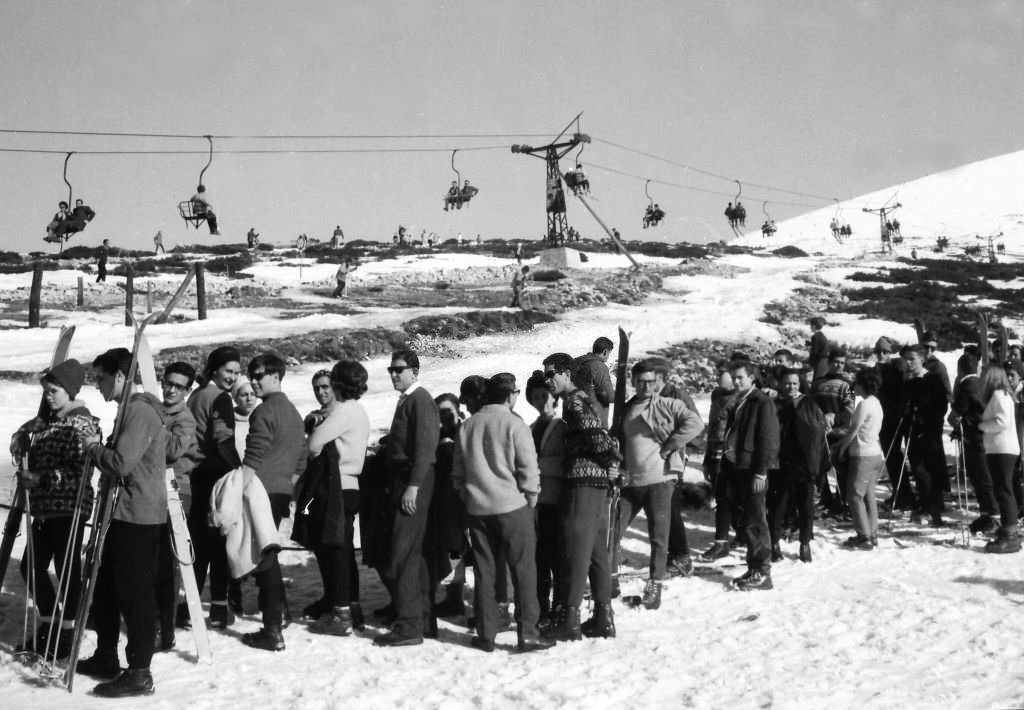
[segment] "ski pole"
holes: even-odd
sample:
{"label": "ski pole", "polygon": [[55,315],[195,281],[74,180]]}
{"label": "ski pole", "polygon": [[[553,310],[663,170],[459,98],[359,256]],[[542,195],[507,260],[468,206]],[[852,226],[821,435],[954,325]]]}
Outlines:
{"label": "ski pole", "polygon": [[902,482],[909,458],[913,429],[913,423],[912,420],[908,430],[905,451],[895,489],[894,488],[892,503],[890,507],[889,532],[892,533],[894,516],[898,495],[901,488]]}

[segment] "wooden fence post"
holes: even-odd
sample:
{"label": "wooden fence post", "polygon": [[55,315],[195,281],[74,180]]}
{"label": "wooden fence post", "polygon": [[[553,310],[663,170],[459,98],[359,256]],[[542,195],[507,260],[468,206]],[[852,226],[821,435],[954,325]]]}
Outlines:
{"label": "wooden fence post", "polygon": [[152,281],[147,281],[146,304],[147,314],[151,314],[153,311],[153,285]]}
{"label": "wooden fence post", "polygon": [[29,303],[29,328],[37,328],[41,326],[40,319],[40,313],[41,291],[43,270],[41,263],[36,262],[34,266],[31,285]]}
{"label": "wooden fence post", "polygon": [[205,320],[207,317],[207,307],[205,285],[205,262],[197,262],[195,265],[195,276],[197,295],[197,311],[199,320]]}
{"label": "wooden fence post", "polygon": [[131,263],[126,263],[125,304],[125,326],[133,326],[132,312],[133,308],[134,284],[134,271]]}
{"label": "wooden fence post", "polygon": [[84,306],[84,276],[77,276],[77,286],[76,305],[80,307]]}

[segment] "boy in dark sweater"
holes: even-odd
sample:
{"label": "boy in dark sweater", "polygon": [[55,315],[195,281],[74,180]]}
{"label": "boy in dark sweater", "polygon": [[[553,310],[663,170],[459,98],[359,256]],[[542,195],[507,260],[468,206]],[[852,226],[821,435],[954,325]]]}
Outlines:
{"label": "boy in dark sweater", "polygon": [[[281,382],[286,370],[285,362],[274,353],[262,353],[248,363],[248,374],[255,393],[261,400],[250,416],[250,425],[242,467],[247,482],[255,475],[268,493],[275,526],[287,515],[294,480],[304,469],[306,458],[305,434],[302,417],[281,389]],[[276,549],[269,549],[253,574],[259,590],[259,602],[263,617],[263,628],[256,632],[243,635],[243,643],[253,647],[277,651],[285,649],[281,630],[285,605],[284,586]]]}

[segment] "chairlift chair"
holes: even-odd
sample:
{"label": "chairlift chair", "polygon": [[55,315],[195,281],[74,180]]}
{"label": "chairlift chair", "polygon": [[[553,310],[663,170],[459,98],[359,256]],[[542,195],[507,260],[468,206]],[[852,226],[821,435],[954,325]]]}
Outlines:
{"label": "chairlift chair", "polygon": [[[179,215],[186,221],[186,230],[189,223],[198,230],[200,224],[207,220],[207,206],[206,204],[196,200],[189,199],[178,203]],[[212,163],[213,152],[212,135],[205,135],[209,145],[209,150],[208,161],[201,171],[199,176],[198,185],[203,185],[203,178],[206,171]]]}

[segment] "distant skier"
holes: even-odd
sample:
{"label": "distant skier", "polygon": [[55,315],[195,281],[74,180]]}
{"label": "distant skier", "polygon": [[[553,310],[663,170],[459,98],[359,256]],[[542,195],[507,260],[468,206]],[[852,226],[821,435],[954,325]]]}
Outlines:
{"label": "distant skier", "polygon": [[110,248],[109,239],[104,238],[98,251],[97,270],[98,271],[96,282],[99,283],[105,283],[107,274],[107,265],[109,250]]}
{"label": "distant skier", "polygon": [[258,245],[259,235],[254,228],[250,228],[247,234],[247,245],[249,249],[253,249]]}
{"label": "distant skier", "polygon": [[332,294],[332,298],[343,298],[346,294],[347,276],[351,267],[350,260],[346,258],[339,266],[335,274],[336,282],[336,287]]}
{"label": "distant skier", "polygon": [[153,238],[154,246],[154,255],[162,253],[167,254],[164,246],[163,239],[162,231],[158,230]]}
{"label": "distant skier", "polygon": [[529,271],[529,266],[522,266],[520,270],[516,271],[511,284],[513,293],[510,307],[514,308],[518,307],[522,308],[521,299],[523,292],[526,288]]}
{"label": "distant skier", "polygon": [[342,241],[344,240],[344,233],[340,226],[341,225],[337,225],[332,235],[331,244],[330,242],[331,249],[337,249]]}

